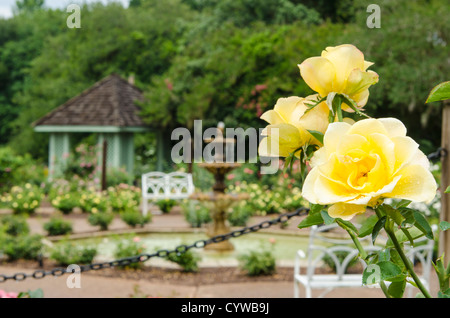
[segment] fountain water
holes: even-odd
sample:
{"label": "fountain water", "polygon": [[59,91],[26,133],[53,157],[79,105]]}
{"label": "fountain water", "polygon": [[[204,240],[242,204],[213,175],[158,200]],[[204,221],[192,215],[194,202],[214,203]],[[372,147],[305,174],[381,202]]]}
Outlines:
{"label": "fountain water", "polygon": [[[241,194],[225,193],[225,175],[241,165],[239,163],[231,162],[226,162],[226,157],[225,150],[229,149],[230,145],[234,146],[235,140],[230,138],[223,138],[224,127],[223,123],[219,123],[218,128],[220,132],[217,137],[205,141],[213,145],[218,145],[213,149],[221,149],[225,151],[215,154],[215,160],[212,162],[205,162],[197,164],[214,175],[215,182],[212,188],[213,193],[195,193],[189,198],[204,202],[209,206],[213,222],[207,230],[207,236],[212,237],[223,234],[229,233],[230,229],[227,223],[227,211],[235,202],[248,198],[247,194],[239,193]],[[213,244],[207,245],[205,249],[224,251],[229,251],[234,249],[233,245],[227,240]]]}

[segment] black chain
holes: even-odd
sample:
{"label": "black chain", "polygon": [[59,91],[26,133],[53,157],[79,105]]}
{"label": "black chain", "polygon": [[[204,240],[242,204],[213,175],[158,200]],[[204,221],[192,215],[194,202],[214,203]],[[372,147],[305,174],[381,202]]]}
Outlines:
{"label": "black chain", "polygon": [[[166,258],[169,254],[176,253],[181,254],[193,248],[202,248],[207,245],[220,242],[264,229],[278,223],[283,223],[295,216],[300,216],[305,215],[309,212],[308,208],[302,207],[293,212],[282,214],[278,217],[274,219],[264,221],[259,224],[233,231],[228,233],[215,236],[205,240],[199,240],[189,245],[181,245],[171,250],[162,249],[150,254],[143,254],[101,263],[94,263],[86,265],[79,265],[80,269],[79,272],[85,272],[93,270],[98,270],[106,268],[129,265],[133,263],[144,262],[154,257]],[[51,270],[38,270],[29,274],[23,273],[19,273],[9,276],[0,274],[0,283],[4,282],[8,280],[22,281],[28,278],[42,279],[47,276],[53,276],[58,277],[68,273],[76,273],[75,269],[69,270],[65,268],[54,268]]]}
{"label": "black chain", "polygon": [[447,156],[448,153],[447,150],[441,147],[436,150],[436,151],[431,153],[427,155],[427,158],[432,161],[433,160],[439,160],[444,157]]}

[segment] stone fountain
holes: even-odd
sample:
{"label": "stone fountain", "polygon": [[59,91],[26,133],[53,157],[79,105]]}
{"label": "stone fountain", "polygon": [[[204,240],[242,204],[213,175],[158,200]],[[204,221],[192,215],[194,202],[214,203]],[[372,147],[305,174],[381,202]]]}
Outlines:
{"label": "stone fountain", "polygon": [[[234,146],[235,140],[231,138],[224,138],[224,127],[223,123],[219,123],[218,128],[220,131],[217,138],[208,139],[204,142],[217,145],[225,150],[221,153],[216,153],[214,162],[205,162],[197,164],[214,175],[215,182],[212,187],[213,191],[210,193],[195,193],[189,198],[200,201],[206,202],[210,209],[210,213],[212,218],[212,222],[207,229],[207,236],[212,237],[230,232],[230,228],[227,223],[227,211],[235,202],[248,198],[248,194],[234,194],[225,192],[226,187],[225,180],[225,176],[231,171],[239,167],[239,163],[225,161],[225,151],[230,145]],[[233,245],[227,240],[213,244],[207,245],[205,249],[220,251],[230,251],[234,249]]]}

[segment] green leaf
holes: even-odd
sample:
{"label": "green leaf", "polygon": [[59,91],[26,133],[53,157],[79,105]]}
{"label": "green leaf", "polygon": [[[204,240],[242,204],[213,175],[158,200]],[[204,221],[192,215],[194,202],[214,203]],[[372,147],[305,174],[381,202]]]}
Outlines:
{"label": "green leaf", "polygon": [[339,94],[341,98],[343,103],[347,104],[351,109],[359,115],[364,117],[369,118],[365,113],[361,112],[356,103],[356,102],[347,96],[343,94]]}
{"label": "green leaf", "polygon": [[375,243],[375,241],[381,229],[383,229],[384,226],[387,218],[385,217],[387,216],[383,216],[382,218],[378,220],[376,224],[374,226],[372,232],[372,243]]}
{"label": "green leaf", "polygon": [[442,221],[441,223],[440,221],[439,227],[441,231],[445,231],[449,229],[450,227],[450,223],[446,221]]}
{"label": "green leaf", "polygon": [[450,295],[445,294],[440,291],[438,291],[438,298],[450,298]]}
{"label": "green leaf", "polygon": [[400,228],[400,229],[405,235],[408,239],[412,247],[413,245],[414,247],[414,240],[410,234],[407,229],[403,228]]}
{"label": "green leaf", "polygon": [[349,229],[357,235],[359,234],[359,233],[358,229],[351,223],[352,222],[346,221],[340,218],[336,218],[336,222],[343,228],[348,231]]}
{"label": "green leaf", "polygon": [[29,290],[26,292],[21,292],[18,294],[18,298],[43,298],[44,296],[43,290],[40,288],[37,289],[32,291],[33,290]]}
{"label": "green leaf", "polygon": [[335,222],[335,219],[329,216],[328,212],[324,210],[320,210],[322,211],[320,212],[323,220],[326,225],[329,225]]}
{"label": "green leaf", "polygon": [[385,249],[385,250],[378,252],[378,257],[379,261],[389,261],[390,259],[390,249]]}
{"label": "green leaf", "polygon": [[409,208],[404,207],[399,209],[403,217],[404,217],[404,221],[399,225],[403,228],[408,228],[413,226],[415,222],[414,216],[413,211],[414,213],[414,210]]}
{"label": "green leaf", "polygon": [[379,207],[379,209],[380,209],[387,215],[394,220],[394,221],[397,225],[401,225],[401,224],[404,220],[405,219],[401,213],[400,210],[395,209],[389,205],[385,204],[384,204]]}
{"label": "green leaf", "polygon": [[359,230],[359,237],[364,237],[372,233],[374,227],[378,220],[378,218],[376,215],[372,215],[363,222]]}
{"label": "green leaf", "polygon": [[395,205],[395,208],[398,208],[396,209],[406,207],[413,201],[409,200],[403,199]]}
{"label": "green leaf", "polygon": [[384,280],[395,280],[400,277],[402,276],[402,271],[400,267],[394,263],[390,261],[382,261],[376,264],[380,266],[381,274],[381,279]]}
{"label": "green leaf", "polygon": [[450,187],[449,185],[445,191],[445,193],[450,193]]}
{"label": "green leaf", "polygon": [[[405,230],[409,232],[409,236],[414,240],[423,236],[425,234],[421,231],[417,227],[413,226],[412,228],[406,229]],[[405,234],[402,230],[396,230],[395,233],[394,233],[399,243],[403,243],[410,240],[411,239],[407,236]],[[391,239],[389,238],[386,243],[386,247],[392,247],[394,246]]]}
{"label": "green leaf", "polygon": [[44,296],[43,290],[40,288],[37,289],[32,291],[30,291],[28,293],[30,298],[43,298]]}
{"label": "green leaf", "polygon": [[390,281],[393,280],[400,280],[405,278],[399,266],[389,261],[382,261],[375,264],[373,264],[366,267],[364,271],[362,280],[364,285],[378,283],[381,281],[386,280]]}
{"label": "green leaf", "polygon": [[314,225],[324,224],[324,221],[321,214],[321,213],[317,213],[313,214],[309,214],[298,226],[299,229],[310,227]]}
{"label": "green leaf", "polygon": [[450,81],[446,81],[439,84],[432,89],[427,98],[426,103],[427,103],[449,99],[450,99]]}
{"label": "green leaf", "polygon": [[336,94],[332,101],[332,104],[333,114],[337,114],[338,120],[340,122],[344,121],[343,120],[342,111],[342,100],[340,94]]}
{"label": "green leaf", "polygon": [[388,290],[388,294],[395,298],[402,298],[403,295],[405,290],[406,284],[406,279],[401,280],[396,282],[393,282],[389,285]]}
{"label": "green leaf", "polygon": [[406,265],[404,264],[402,259],[400,255],[396,249],[394,247],[393,249],[389,249],[390,251],[390,261],[394,263],[400,268],[402,272],[404,272],[408,269],[406,269]]}
{"label": "green leaf", "polygon": [[434,239],[433,232],[428,222],[425,218],[420,212],[416,211],[414,211],[413,214],[415,221],[415,226],[424,233],[426,237],[430,239]]}
{"label": "green leaf", "polygon": [[323,142],[324,134],[322,132],[314,130],[307,130],[308,132],[322,144],[323,144]]}
{"label": "green leaf", "polygon": [[310,204],[310,210],[309,214],[315,214],[321,212],[321,211],[324,207],[323,205],[317,204]]}

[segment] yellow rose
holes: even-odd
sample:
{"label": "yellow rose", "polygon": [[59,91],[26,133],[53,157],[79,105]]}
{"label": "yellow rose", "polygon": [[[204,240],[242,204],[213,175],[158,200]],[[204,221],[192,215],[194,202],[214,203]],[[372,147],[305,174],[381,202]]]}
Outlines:
{"label": "yellow rose", "polygon": [[[367,102],[369,95],[368,87],[378,82],[378,74],[366,69],[374,63],[372,63],[364,60],[364,54],[354,46],[349,44],[346,44],[334,47],[327,47],[322,53],[320,57],[312,57],[305,60],[299,65],[300,73],[307,85],[322,97],[328,96],[328,94],[333,92],[347,95],[357,103],[358,107],[363,107]],[[342,110],[350,111],[351,109],[344,104]]]}
{"label": "yellow rose", "polygon": [[[306,113],[308,107],[305,103],[309,103],[317,98],[317,95],[312,95],[304,98],[293,96],[285,98],[279,98],[273,110],[267,111],[261,115],[261,119],[265,120],[270,124],[263,130],[262,135],[268,136],[261,141],[258,151],[261,156],[278,157],[287,157],[299,148],[306,144],[319,144],[318,140],[313,137],[307,130],[314,130],[324,133],[328,125],[328,107],[324,101]],[[298,157],[299,150],[295,153]]]}
{"label": "yellow rose", "polygon": [[412,139],[406,136],[406,129],[402,122],[393,118],[383,118],[381,119],[367,119],[359,121],[352,125],[342,122],[337,122],[330,124],[324,136],[324,146],[316,152],[311,160],[311,170],[305,180],[302,191],[304,198],[313,204],[330,205],[328,212],[331,217],[349,220],[356,214],[365,212],[367,206],[374,206],[384,198],[395,198],[421,202],[429,202],[435,197],[437,185],[433,176],[429,170],[429,162],[426,156],[418,149],[418,144]]}

